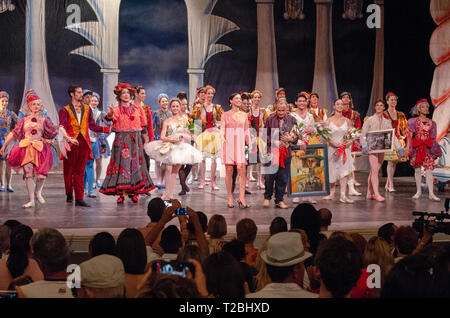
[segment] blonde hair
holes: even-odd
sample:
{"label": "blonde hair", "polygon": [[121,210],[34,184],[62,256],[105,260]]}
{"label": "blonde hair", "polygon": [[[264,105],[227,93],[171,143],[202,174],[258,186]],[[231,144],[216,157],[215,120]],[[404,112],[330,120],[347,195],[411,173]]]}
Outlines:
{"label": "blonde hair", "polygon": [[381,270],[381,278],[382,284],[394,265],[394,259],[389,245],[382,237],[374,236],[367,242],[365,250],[363,256],[363,263],[365,267],[371,264],[376,264],[380,266]]}
{"label": "blonde hair", "polygon": [[270,237],[268,238],[267,238],[260,250],[257,256],[255,264],[255,267],[257,271],[258,272],[256,276],[257,284],[255,292],[257,292],[261,290],[267,285],[271,283],[272,281],[269,275],[268,274],[266,265],[260,255],[262,251],[267,250],[267,243]]}
{"label": "blonde hair", "polygon": [[[38,109],[37,116],[38,117],[42,117],[44,112],[44,107],[41,99],[36,99],[32,101],[30,101],[30,104],[34,102],[35,101],[39,101],[41,107],[39,111]],[[31,115],[31,111],[29,105],[29,103],[27,103],[23,106],[22,111],[22,113],[26,116],[27,116]]]}

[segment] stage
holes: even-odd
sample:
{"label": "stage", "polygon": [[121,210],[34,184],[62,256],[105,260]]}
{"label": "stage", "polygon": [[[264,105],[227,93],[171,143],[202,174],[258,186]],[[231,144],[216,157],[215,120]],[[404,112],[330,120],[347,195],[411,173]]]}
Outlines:
{"label": "stage", "polygon": [[[98,198],[84,198],[91,206],[90,208],[76,207],[66,201],[62,174],[50,174],[44,187],[43,195],[47,202],[42,205],[37,202],[35,208],[23,209],[22,205],[28,201],[25,185],[20,175],[14,175],[13,180],[14,193],[0,192],[0,224],[9,219],[15,219],[36,229],[47,227],[57,228],[71,241],[74,249],[84,250],[86,242],[97,232],[108,231],[116,237],[123,228],[145,226],[149,221],[146,212],[148,201],[153,197],[162,195],[162,190],[153,190],[150,196],[141,196],[141,201],[135,205],[128,197],[123,205],[116,205],[116,197],[97,194]],[[400,177],[395,179],[396,193],[381,193],[386,197],[386,202],[366,201],[365,197],[367,180],[367,172],[357,172],[357,179],[362,185],[356,188],[364,195],[359,197],[353,197],[355,204],[343,204],[338,201],[327,201],[317,197],[316,209],[325,207],[331,210],[333,215],[331,230],[357,231],[368,237],[374,235],[379,226],[388,222],[393,222],[398,225],[411,225],[413,220],[412,211],[422,211],[438,213],[444,209],[444,198],[450,196],[450,190],[443,193],[436,192],[442,202],[433,202],[428,200],[428,193],[424,191],[422,200],[410,199],[415,192],[415,184],[412,177]],[[228,227],[228,238],[235,234],[235,225],[240,219],[248,217],[254,220],[258,227],[258,242],[267,236],[271,220],[278,216],[284,217],[289,224],[290,215],[295,205],[289,197],[285,201],[290,208],[286,210],[276,209],[272,201],[270,208],[263,208],[263,190],[257,189],[255,181],[250,183],[251,195],[246,196],[247,202],[252,208],[244,210],[239,209],[237,203],[233,209],[227,208],[227,197],[223,177],[218,184],[221,190],[212,192],[209,186],[202,190],[197,189],[198,183],[194,181],[188,194],[180,199],[183,206],[189,206],[195,210],[204,212],[209,218],[215,214],[222,214],[226,219]],[[437,240],[450,240],[448,236],[436,235]],[[175,193],[180,191],[181,186],[177,185]],[[384,185],[385,181],[383,177],[380,184]]]}

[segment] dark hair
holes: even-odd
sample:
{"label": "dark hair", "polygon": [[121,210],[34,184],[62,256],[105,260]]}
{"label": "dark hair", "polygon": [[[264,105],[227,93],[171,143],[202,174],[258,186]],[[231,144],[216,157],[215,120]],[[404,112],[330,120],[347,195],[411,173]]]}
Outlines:
{"label": "dark hair", "polygon": [[71,93],[75,93],[75,91],[79,88],[83,88],[79,85],[75,84],[71,84],[68,88],[68,94],[71,98]]}
{"label": "dark hair", "polygon": [[187,94],[183,91],[181,92],[179,92],[176,97],[180,100],[185,99],[187,100]]}
{"label": "dark hair", "polygon": [[141,85],[137,85],[135,88],[136,93],[138,93],[142,90],[144,89],[145,91],[145,88]]}
{"label": "dark hair", "polygon": [[245,294],[244,285],[244,276],[240,264],[232,255],[224,251],[210,255],[203,263],[203,270],[205,274],[208,292],[218,298],[244,298]]}
{"label": "dark hair", "polygon": [[241,95],[242,99],[249,100],[251,99],[251,94],[247,92],[242,92]]}
{"label": "dark hair", "polygon": [[281,283],[285,281],[292,273],[294,268],[297,264],[290,266],[283,267],[273,266],[266,263],[267,272],[272,282],[277,283]]}
{"label": "dark hair", "polygon": [[366,244],[367,246],[367,241],[361,234],[357,233],[351,233],[350,235],[352,239],[352,241],[355,245],[356,246],[361,257],[362,259],[365,250]]}
{"label": "dark hair", "polygon": [[310,99],[312,96],[316,96],[319,100],[319,94],[315,92],[314,92],[310,94]]}
{"label": "dark hair", "polygon": [[440,267],[421,254],[406,257],[400,260],[393,268],[388,275],[381,292],[381,298],[448,298],[450,295],[449,288],[448,269]]}
{"label": "dark hair", "polygon": [[344,238],[338,237],[321,242],[316,258],[316,263],[320,271],[322,282],[334,298],[344,298],[352,289],[356,284],[360,277],[361,273],[361,258],[355,244]]}
{"label": "dark hair", "polygon": [[34,258],[38,259],[41,265],[45,267],[46,271],[50,273],[58,272],[67,269],[69,258],[69,249],[64,237],[58,230],[49,228],[43,228],[33,235],[31,242]]}
{"label": "dark hair", "polygon": [[139,230],[131,228],[127,228],[121,232],[118,238],[116,246],[116,253],[117,257],[121,259],[123,263],[124,267],[125,273],[130,274],[144,274],[147,262],[147,256],[145,242],[141,232]]}
{"label": "dark hair", "polygon": [[207,233],[212,237],[210,238],[220,238],[227,234],[227,224],[225,219],[222,215],[218,214],[214,214],[210,219],[208,223]]}
{"label": "dark hair", "polygon": [[231,254],[237,261],[242,261],[245,257],[246,256],[245,245],[243,241],[236,239],[233,240],[229,242],[228,242],[223,245],[222,250],[227,252]]}
{"label": "dark hair", "polygon": [[303,229],[307,235],[311,246],[310,250],[312,254],[316,253],[318,245],[320,238],[319,234],[320,232],[320,217],[318,212],[313,205],[305,203],[297,205],[297,206],[292,213],[290,219],[291,229]]}
{"label": "dark hair", "polygon": [[270,226],[270,234],[271,236],[278,233],[283,232],[287,232],[288,230],[287,223],[285,219],[281,217],[277,217],[273,219]]}
{"label": "dark hair", "polygon": [[23,275],[25,270],[29,263],[29,259],[28,254],[30,251],[30,240],[33,235],[33,231],[29,226],[21,224],[15,227],[12,231],[10,237],[10,252],[9,257],[7,261],[7,266],[10,273],[13,278]]}
{"label": "dark hair", "polygon": [[237,239],[243,241],[245,245],[246,244],[253,243],[256,238],[257,231],[258,229],[255,223],[252,219],[246,218],[245,218],[241,220],[236,224],[236,231]]}
{"label": "dark hair", "polygon": [[[205,232],[207,231],[207,227],[208,221],[206,214],[200,211],[196,211],[196,212],[198,216],[199,222],[202,228],[202,231]],[[195,234],[195,230],[194,225],[190,222],[187,223],[187,228],[190,234]]]}
{"label": "dark hair", "polygon": [[8,287],[8,290],[11,291],[15,291],[17,286],[21,286],[29,284],[33,282],[32,278],[28,275],[21,275],[21,276],[14,278],[10,283]]}
{"label": "dark hair", "polygon": [[188,262],[188,260],[192,258],[193,259],[197,260],[201,265],[206,258],[206,257],[198,245],[186,245],[178,252],[177,261],[180,262]]}
{"label": "dark hair", "polygon": [[175,225],[171,225],[166,228],[163,231],[161,235],[160,245],[161,247],[164,251],[164,253],[168,253],[177,254],[182,245],[181,237],[181,233]]}
{"label": "dark hair", "polygon": [[418,241],[418,233],[410,226],[400,226],[395,233],[394,242],[397,249],[399,253],[406,255],[410,255],[416,249]]}
{"label": "dark hair", "polygon": [[131,98],[133,98],[135,94],[135,93],[134,89],[128,88],[124,88],[117,94],[116,95],[116,99],[119,103],[121,102],[120,97],[123,93],[123,91],[127,90],[130,95]]}
{"label": "dark hair", "polygon": [[102,255],[102,254],[115,255],[115,251],[116,245],[114,237],[109,233],[107,232],[100,232],[95,235],[91,240],[89,246],[89,252],[91,257]]}
{"label": "dark hair", "polygon": [[340,98],[338,99],[342,99],[344,96],[348,96],[351,100],[352,98],[352,96],[350,92],[342,92],[339,96]]}
{"label": "dark hair", "polygon": [[295,101],[296,99],[296,101],[301,97],[302,97],[306,99],[307,101],[308,99],[308,97],[303,93],[297,93]]}
{"label": "dark hair", "polygon": [[12,220],[9,220],[5,221],[3,225],[5,225],[9,227],[11,231],[17,226],[22,224],[22,223],[16,220],[10,219]]}
{"label": "dark hair", "polygon": [[378,236],[384,239],[388,244],[392,244],[393,243],[392,238],[395,232],[394,223],[388,223],[383,225],[378,229],[377,236]]}
{"label": "dark hair", "polygon": [[0,258],[2,257],[2,253],[3,253],[9,249],[10,245],[10,236],[11,232],[10,228],[6,225],[1,225],[0,228]]}
{"label": "dark hair", "polygon": [[327,227],[331,225],[332,215],[331,211],[329,209],[325,208],[321,208],[318,212],[319,212],[320,220],[320,226],[323,227]]}
{"label": "dark hair", "polygon": [[165,207],[164,201],[159,197],[154,197],[156,198],[151,199],[147,207],[147,214],[149,217],[151,222],[156,223],[160,220],[164,211]]}
{"label": "dark hair", "polygon": [[230,106],[231,104],[231,100],[236,96],[241,94],[238,93],[234,93],[230,95],[228,99],[228,102]]}
{"label": "dark hair", "polygon": [[382,99],[377,99],[374,104],[374,106],[379,103],[382,103],[384,107],[385,105],[385,101]]}
{"label": "dark hair", "polygon": [[152,273],[149,279],[144,285],[138,293],[137,298],[201,298],[196,285],[193,280],[177,275],[163,274],[154,272],[156,273]]}

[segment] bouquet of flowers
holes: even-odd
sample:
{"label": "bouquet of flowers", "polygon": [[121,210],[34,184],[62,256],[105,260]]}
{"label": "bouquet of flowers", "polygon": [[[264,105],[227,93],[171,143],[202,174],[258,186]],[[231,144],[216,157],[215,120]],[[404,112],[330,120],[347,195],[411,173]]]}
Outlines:
{"label": "bouquet of flowers", "polygon": [[342,155],[343,157],[344,163],[346,162],[347,158],[345,151],[346,148],[348,144],[359,138],[361,131],[361,130],[357,128],[353,128],[349,130],[348,131],[346,135],[345,135],[343,140],[344,142],[344,144],[340,147],[339,147],[335,153],[336,156],[338,156]]}
{"label": "bouquet of flowers", "polygon": [[303,123],[299,123],[301,124],[295,125],[293,126],[289,134],[289,135],[293,136],[298,137],[298,139],[302,141],[306,144],[308,144],[308,140],[309,134],[308,135],[305,131],[305,128]]}
{"label": "bouquet of flowers", "polygon": [[315,123],[314,127],[315,127],[316,130],[318,135],[322,137],[323,139],[328,140],[330,139],[331,135],[331,129],[327,127],[323,126],[323,124],[319,123]]}
{"label": "bouquet of flowers", "polygon": [[187,122],[186,127],[186,129],[192,134],[194,134],[195,128],[195,124],[193,120],[191,119]]}

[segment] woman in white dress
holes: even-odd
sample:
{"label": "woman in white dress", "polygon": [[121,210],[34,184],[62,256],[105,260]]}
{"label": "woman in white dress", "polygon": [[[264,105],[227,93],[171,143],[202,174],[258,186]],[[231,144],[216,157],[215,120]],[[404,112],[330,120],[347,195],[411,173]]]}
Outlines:
{"label": "woman in white dress", "polygon": [[354,203],[354,201],[349,199],[346,195],[346,191],[348,180],[348,178],[354,170],[353,159],[351,155],[351,149],[352,141],[344,141],[344,138],[352,127],[352,122],[343,116],[342,112],[344,108],[342,100],[339,99],[334,102],[334,115],[330,117],[327,121],[331,136],[328,142],[328,159],[329,171],[330,191],[330,195],[324,198],[326,200],[332,200],[335,196],[335,186],[336,182],[340,181],[340,202],[345,203]]}
{"label": "woman in white dress", "polygon": [[[372,131],[383,130],[392,128],[391,122],[383,116],[383,112],[385,108],[383,100],[378,100],[375,105],[375,114],[365,120],[362,128],[362,132],[361,139],[363,146],[363,152],[368,146],[367,133]],[[369,174],[368,181],[367,200],[376,200],[380,202],[385,201],[384,197],[381,196],[379,192],[379,179],[378,177],[379,171],[384,160],[384,153],[371,153],[370,150],[367,152],[371,169]]]}
{"label": "woman in white dress", "polygon": [[190,145],[192,139],[192,135],[187,128],[188,123],[188,119],[181,111],[181,103],[179,99],[175,98],[170,101],[169,106],[172,116],[163,122],[160,139],[149,143],[144,146],[146,152],[150,158],[156,161],[167,165],[165,173],[166,186],[164,195],[162,197],[163,200],[172,200],[177,175],[181,165],[190,165],[202,162],[202,153]]}
{"label": "woman in white dress", "polygon": [[[304,130],[305,133],[314,135],[316,131],[314,127],[315,120],[312,114],[308,112],[308,97],[303,93],[298,93],[296,99],[295,103],[297,110],[289,115],[294,117],[297,121],[297,125],[303,124]],[[314,204],[318,202],[311,197],[303,197],[301,201]],[[297,197],[293,199],[293,203],[299,203],[301,199]],[[302,139],[299,138],[298,145],[304,144],[303,143]]]}

